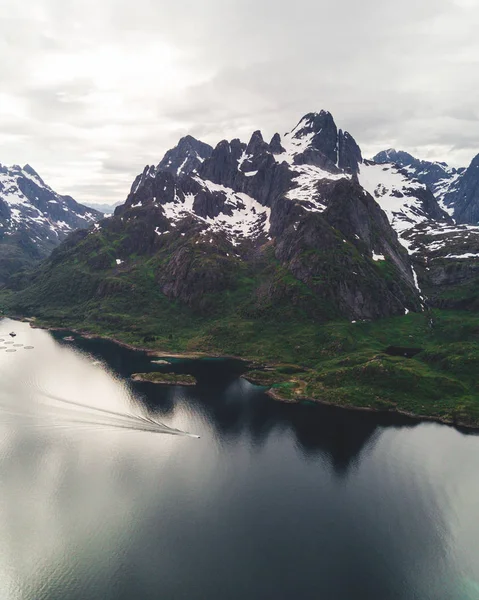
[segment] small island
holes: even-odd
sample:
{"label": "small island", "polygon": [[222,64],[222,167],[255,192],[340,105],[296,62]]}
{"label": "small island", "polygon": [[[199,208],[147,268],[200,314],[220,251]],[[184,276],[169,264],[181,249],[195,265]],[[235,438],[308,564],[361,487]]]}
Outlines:
{"label": "small island", "polygon": [[144,382],[167,385],[190,386],[195,386],[197,382],[193,376],[185,374],[169,373],[152,372],[148,373],[136,373],[131,376],[132,381]]}
{"label": "small island", "polygon": [[242,375],[242,378],[251,383],[259,386],[270,387],[288,380],[288,377],[284,374],[280,373],[276,370],[252,370]]}

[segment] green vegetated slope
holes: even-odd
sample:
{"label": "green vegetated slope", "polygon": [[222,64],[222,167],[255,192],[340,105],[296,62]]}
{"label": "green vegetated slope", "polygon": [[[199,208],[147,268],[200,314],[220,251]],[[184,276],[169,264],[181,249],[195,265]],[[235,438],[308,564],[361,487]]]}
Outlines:
{"label": "green vegetated slope", "polygon": [[[128,343],[169,352],[198,352],[239,356],[274,366],[272,371],[256,373],[257,382],[275,387],[275,395],[286,399],[311,398],[340,405],[402,410],[470,425],[479,423],[479,386],[476,379],[479,368],[479,315],[473,312],[436,310],[374,321],[352,323],[338,318],[329,297],[319,295],[297,280],[275,260],[272,252],[265,251],[257,260],[243,261],[236,257],[225,259],[222,277],[228,278],[228,286],[202,295],[199,310],[190,308],[183,302],[168,299],[161,291],[160,284],[172,249],[149,257],[130,255],[127,264],[115,264],[121,239],[104,235],[92,236],[79,233],[83,241],[63,245],[35,275],[20,275],[13,285],[17,291],[3,291],[0,301],[5,312],[38,317],[40,323],[79,329],[116,338]],[[203,254],[190,261],[189,269],[198,271],[198,286],[201,292],[201,281],[211,273],[207,263],[219,260],[215,244],[208,244]],[[413,359],[403,356],[411,348],[415,349]],[[190,244],[197,246],[194,236]]]}

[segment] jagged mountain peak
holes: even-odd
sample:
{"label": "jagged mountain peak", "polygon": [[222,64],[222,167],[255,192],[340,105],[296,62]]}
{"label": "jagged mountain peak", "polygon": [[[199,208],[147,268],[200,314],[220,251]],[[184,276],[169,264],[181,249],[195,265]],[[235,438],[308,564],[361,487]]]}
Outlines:
{"label": "jagged mountain peak", "polygon": [[[336,185],[355,179],[378,202],[399,234],[418,224],[436,220],[443,223],[451,222],[449,218],[440,208],[431,192],[401,165],[378,165],[362,159],[361,151],[351,134],[337,127],[331,114],[327,111],[306,114],[294,129],[282,138],[276,133],[268,144],[259,130],[254,131],[247,145],[238,139],[220,141],[198,168],[188,173],[183,170],[148,167],[136,180],[127,203],[132,207],[161,206],[164,213],[175,220],[186,214],[201,219],[217,219],[229,239],[239,240],[247,230],[249,237],[263,240],[282,231],[283,223],[276,210],[266,219],[251,218],[255,211],[259,215],[280,201],[300,211],[323,213],[330,208]],[[246,217],[237,209],[244,200],[253,212]],[[403,155],[393,148],[384,152],[384,159]],[[238,227],[239,218],[247,220]],[[172,176],[165,179],[165,171]]]}
{"label": "jagged mountain peak", "polygon": [[276,155],[276,154],[280,154],[285,152],[285,150],[282,145],[281,141],[281,137],[279,133],[275,133],[272,138],[269,145],[271,152]]}
{"label": "jagged mountain peak", "polygon": [[410,164],[416,160],[412,155],[404,151],[399,150],[399,151],[394,148],[390,148],[380,152],[373,157],[372,161],[379,163],[385,163],[389,162],[394,163],[401,163],[402,166],[408,164]]}
{"label": "jagged mountain peak", "polygon": [[186,135],[180,138],[178,146],[179,145],[185,144],[200,145],[207,145],[193,136],[189,134]]}
{"label": "jagged mountain peak", "polygon": [[318,113],[312,112],[305,115],[291,132],[284,136],[283,145],[285,149],[285,160],[298,165],[313,165],[333,174],[341,172],[352,174],[357,173],[362,159],[361,151],[354,139],[349,133],[337,128],[332,114],[328,111],[323,110]]}
{"label": "jagged mountain peak", "polygon": [[181,173],[188,174],[198,169],[205,159],[209,158],[213,152],[213,148],[209,145],[197,139],[190,135],[186,135],[180,139],[177,145],[173,148],[167,151],[165,155],[156,168],[162,171],[167,171],[178,175]]}
{"label": "jagged mountain peak", "polygon": [[335,126],[334,120],[331,113],[328,111],[322,110],[319,112],[311,112],[304,115],[290,133],[291,136],[297,139],[309,134],[320,132],[325,126],[328,127]]}
{"label": "jagged mountain peak", "polygon": [[247,155],[254,156],[261,153],[265,152],[269,152],[270,150],[269,144],[264,141],[261,131],[257,130],[252,135],[245,151]]}
{"label": "jagged mountain peak", "polygon": [[[405,151],[391,148],[380,152],[375,155],[372,160],[377,163],[382,164],[390,163],[397,164],[402,167],[413,167],[415,171],[414,175],[422,173],[426,177],[431,170],[435,171],[431,181],[445,175],[453,175],[464,170],[458,169],[449,166],[446,162],[440,161],[430,161],[420,159]],[[422,182],[428,184],[429,182]]]}

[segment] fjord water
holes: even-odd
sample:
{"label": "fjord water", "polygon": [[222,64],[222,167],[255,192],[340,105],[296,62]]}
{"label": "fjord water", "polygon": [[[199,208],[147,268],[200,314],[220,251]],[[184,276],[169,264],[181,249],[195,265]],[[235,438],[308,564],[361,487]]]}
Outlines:
{"label": "fjord water", "polygon": [[[150,357],[104,341],[79,339],[72,344],[49,332],[32,329],[26,324],[4,320],[0,322],[0,338],[10,342],[8,331],[16,330],[15,343],[0,347],[0,597],[4,600],[214,599],[455,600],[479,598],[478,508],[479,504],[479,438],[444,426],[364,413],[354,413],[307,404],[289,405],[272,401],[259,389],[238,378],[244,365],[232,360],[175,361],[168,367],[153,364]],[[96,425],[94,416],[79,424],[62,405],[62,399],[123,413],[150,414],[165,426],[201,435],[201,439]],[[133,383],[127,378],[134,372],[158,369],[193,373],[199,381],[196,388],[167,387]]]}

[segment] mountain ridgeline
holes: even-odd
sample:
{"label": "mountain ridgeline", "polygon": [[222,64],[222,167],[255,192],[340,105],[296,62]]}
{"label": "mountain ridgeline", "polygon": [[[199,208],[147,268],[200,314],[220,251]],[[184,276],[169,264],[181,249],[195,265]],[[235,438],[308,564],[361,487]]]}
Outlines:
{"label": "mountain ridgeline", "polygon": [[[442,248],[457,247],[455,234],[462,235],[451,217],[451,206],[464,215],[463,196],[468,189],[468,216],[475,214],[474,162],[469,169],[452,170],[443,164],[418,161],[408,154],[391,150],[378,154],[372,162],[363,159],[359,146],[349,133],[338,129],[329,111],[306,114],[291,132],[265,141],[260,131],[254,132],[248,143],[223,140],[214,148],[190,136],[183,137],[175,148],[169,150],[157,166],[147,166],[135,180],[125,203],[115,209],[114,215],[89,230],[77,231],[34,273],[27,287],[21,276],[16,301],[23,311],[35,313],[43,307],[64,306],[66,296],[90,311],[101,310],[103,320],[119,299],[138,294],[138,277],[150,283],[141,305],[170,302],[208,318],[226,311],[260,318],[281,314],[285,307],[303,317],[323,321],[340,318],[363,320],[421,311],[425,303],[422,284],[434,303],[434,287],[440,279],[444,289],[459,282],[447,270],[460,271],[459,281],[475,279],[476,271],[460,257],[437,263],[439,270],[427,266],[428,237],[441,234]],[[478,233],[473,226],[467,230],[468,246],[476,247]],[[450,201],[454,189],[460,190],[461,202]]]}
{"label": "mountain ridgeline", "polygon": [[[330,112],[307,113],[291,132],[265,141],[260,131],[254,132],[248,142],[223,140],[214,148],[188,135],[180,140],[176,147],[168,151],[157,166],[147,166],[135,180],[125,203],[116,208],[113,216],[96,224],[93,229],[77,231],[30,278],[28,287],[21,275],[14,284],[21,289],[15,300],[24,311],[36,312],[43,307],[64,306],[66,295],[89,310],[102,310],[102,318],[108,319],[105,303],[115,305],[119,289],[124,299],[138,292],[138,277],[149,280],[149,292],[141,302],[171,302],[207,318],[226,310],[255,317],[278,314],[286,307],[304,317],[323,321],[339,318],[354,320],[373,319],[423,310],[425,288],[430,303],[444,304],[449,287],[460,283],[465,290],[475,286],[476,267],[466,260],[476,253],[478,228],[453,224],[459,214],[470,224],[479,205],[476,195],[478,180],[476,158],[469,169],[453,169],[442,163],[421,162],[405,152],[386,151],[367,162],[352,135],[338,129]],[[18,171],[19,190],[34,188],[35,198],[42,192],[45,206],[73,218],[64,204],[75,201],[57,196],[26,168]],[[96,218],[83,207],[81,215],[74,213],[76,227],[81,220]],[[470,301],[468,290],[461,302]],[[460,199],[451,200],[456,190]],[[465,237],[468,253],[461,243]]]}

